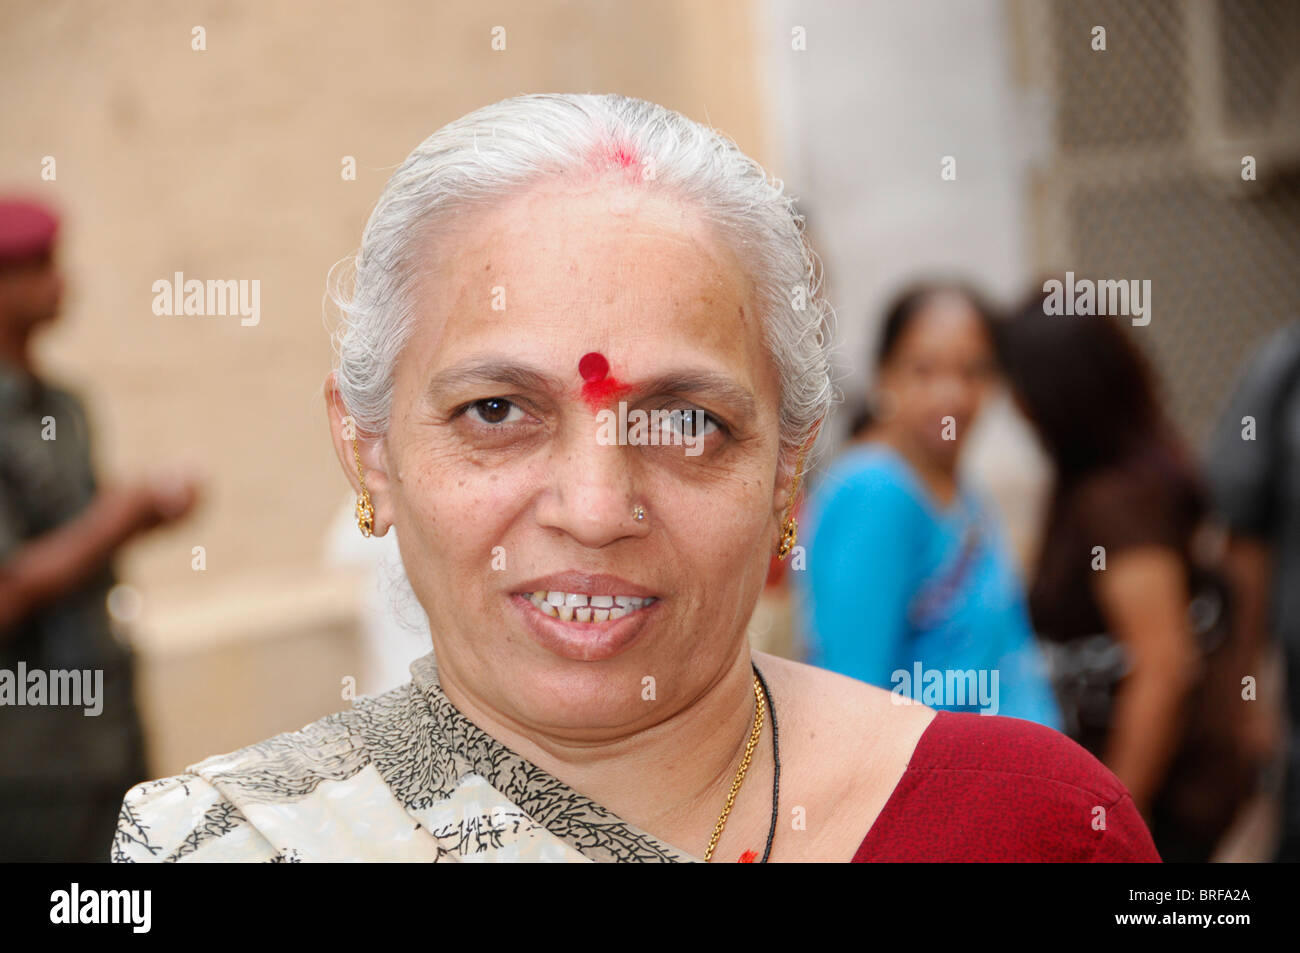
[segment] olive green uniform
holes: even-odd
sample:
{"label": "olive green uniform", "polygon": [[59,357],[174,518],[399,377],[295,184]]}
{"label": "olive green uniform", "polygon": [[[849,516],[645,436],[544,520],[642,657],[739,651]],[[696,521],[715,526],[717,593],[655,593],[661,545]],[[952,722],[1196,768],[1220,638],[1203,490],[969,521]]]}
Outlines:
{"label": "olive green uniform", "polygon": [[[106,564],[77,589],[64,593],[0,633],[0,669],[17,675],[21,661],[28,671],[102,670],[102,712],[88,717],[83,706],[0,704],[0,860],[106,861],[124,791],[147,777],[140,723],[133,697],[131,653],[113,636],[106,596],[116,582],[111,566]],[[17,367],[0,360],[0,573],[17,550],[80,515],[96,493],[88,426],[81,402],[73,395],[31,377]]]}

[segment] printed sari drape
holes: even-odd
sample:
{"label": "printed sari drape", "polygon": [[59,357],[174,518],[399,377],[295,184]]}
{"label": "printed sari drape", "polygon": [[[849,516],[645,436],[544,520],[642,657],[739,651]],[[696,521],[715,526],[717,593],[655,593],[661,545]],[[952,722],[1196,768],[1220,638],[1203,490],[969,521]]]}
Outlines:
{"label": "printed sari drape", "polygon": [[189,767],[186,774],[136,785],[124,799],[110,858],[116,862],[249,861],[694,862],[700,860],[625,822],[486,734],[455,708],[440,687],[432,653],[411,664],[412,682],[381,695],[360,699],[351,710],[335,713],[304,728]]}

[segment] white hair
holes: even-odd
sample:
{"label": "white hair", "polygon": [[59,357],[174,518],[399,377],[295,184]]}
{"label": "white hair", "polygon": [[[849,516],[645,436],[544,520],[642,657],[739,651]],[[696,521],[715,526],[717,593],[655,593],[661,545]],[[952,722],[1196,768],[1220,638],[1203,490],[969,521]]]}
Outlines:
{"label": "white hair", "polygon": [[833,313],[823,293],[821,264],[804,234],[803,218],[782,186],[723,134],[656,104],[615,94],[535,94],[510,98],[479,109],[440,128],[417,147],[393,174],[369,218],[358,253],[352,259],[352,286],[346,291],[337,267],[331,271],[328,293],[342,317],[335,334],[337,383],[344,403],[360,431],[381,435],[389,428],[394,366],[411,333],[413,259],[441,229],[468,208],[491,205],[547,177],[602,175],[622,169],[628,180],[672,194],[717,227],[751,278],[758,295],[765,343],[779,373],[781,445],[786,452],[803,443],[832,403],[829,343]]}

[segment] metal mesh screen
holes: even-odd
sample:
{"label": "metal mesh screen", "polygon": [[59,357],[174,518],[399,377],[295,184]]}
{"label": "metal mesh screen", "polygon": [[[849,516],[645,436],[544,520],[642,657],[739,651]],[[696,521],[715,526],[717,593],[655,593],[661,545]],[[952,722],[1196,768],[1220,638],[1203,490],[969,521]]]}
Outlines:
{"label": "metal mesh screen", "polygon": [[[1046,274],[1072,270],[1078,277],[1152,280],[1152,321],[1131,331],[1155,361],[1174,417],[1187,437],[1198,444],[1208,436],[1245,361],[1275,327],[1300,318],[1300,150],[1284,146],[1300,135],[1300,121],[1293,113],[1300,84],[1300,5],[1290,0],[1123,0],[1029,3],[1019,6],[1021,44],[1032,84],[1045,88],[1054,106],[1047,155],[1035,175],[1034,223],[1036,264]],[[1259,181],[1242,182],[1240,161],[1258,146]],[[1107,50],[1092,50],[1092,30],[1105,26]]]}
{"label": "metal mesh screen", "polygon": [[1300,5],[1292,0],[1220,0],[1218,7],[1222,54],[1224,68],[1223,105],[1227,115],[1250,125],[1261,126],[1271,123],[1280,107],[1284,83],[1296,68],[1297,50],[1300,45]]}
{"label": "metal mesh screen", "polygon": [[[1056,134],[1061,149],[1071,151],[1125,147],[1140,143],[1172,143],[1184,139],[1188,125],[1186,75],[1188,54],[1181,6],[1178,0],[1104,0],[1096,4],[1058,3],[1054,9],[1052,40],[1058,51],[1056,77],[1059,93]],[[1090,40],[1092,27],[1099,25],[1107,29],[1107,51],[1094,52]]]}

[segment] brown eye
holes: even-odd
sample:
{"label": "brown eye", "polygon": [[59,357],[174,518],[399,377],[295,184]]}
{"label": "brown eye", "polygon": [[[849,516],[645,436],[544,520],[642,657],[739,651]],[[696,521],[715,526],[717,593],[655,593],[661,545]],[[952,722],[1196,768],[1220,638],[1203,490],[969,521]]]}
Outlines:
{"label": "brown eye", "polygon": [[470,408],[475,416],[481,421],[487,424],[500,424],[511,420],[512,411],[518,410],[510,401],[500,398],[489,398],[474,402]]}

